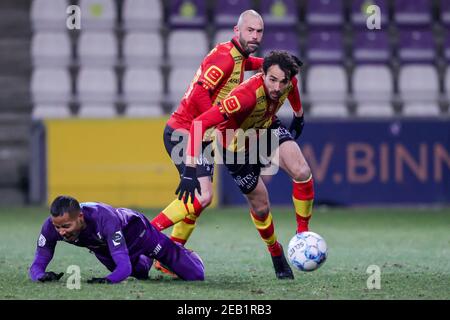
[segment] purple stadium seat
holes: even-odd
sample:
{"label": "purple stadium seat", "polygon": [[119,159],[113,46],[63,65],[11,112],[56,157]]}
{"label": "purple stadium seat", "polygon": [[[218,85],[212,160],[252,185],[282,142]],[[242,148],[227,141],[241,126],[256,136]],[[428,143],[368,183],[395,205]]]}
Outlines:
{"label": "purple stadium seat", "polygon": [[319,27],[324,26],[337,26],[342,25],[343,21],[343,9],[342,0],[308,0],[307,5],[306,20],[309,26],[315,26]]}
{"label": "purple stadium seat", "polygon": [[206,27],[206,6],[205,1],[201,0],[171,0],[170,4],[170,8],[169,23],[171,28],[202,28]]}
{"label": "purple stadium seat", "polygon": [[398,25],[407,26],[425,26],[431,23],[431,0],[395,0],[394,3],[394,17],[395,21]]}
{"label": "purple stadium seat", "polygon": [[440,0],[440,6],[441,20],[446,26],[450,26],[450,0]]}
{"label": "purple stadium seat", "polygon": [[271,31],[264,33],[264,38],[262,42],[261,52],[261,56],[264,56],[272,50],[285,50],[299,57],[300,57],[299,46],[299,42],[297,34],[295,31],[280,31],[270,32]]}
{"label": "purple stadium seat", "polygon": [[368,14],[366,13],[366,9],[368,5],[376,5],[380,7],[381,19],[381,23],[384,27],[388,21],[389,15],[389,11],[388,7],[387,0],[353,0],[351,10],[351,22],[357,26],[366,25]]}
{"label": "purple stadium seat", "polygon": [[249,9],[253,9],[251,0],[217,0],[216,5],[214,9],[214,21],[217,28],[227,28],[234,27],[237,23],[240,14],[244,11]]}
{"label": "purple stadium seat", "polygon": [[278,28],[284,28],[286,27],[290,28],[296,27],[298,21],[297,8],[297,3],[293,0],[262,0],[260,12],[264,20],[266,30],[270,30]]}
{"label": "purple stadium seat", "polygon": [[450,63],[450,31],[448,31],[446,36],[444,46],[444,55],[447,61]]}
{"label": "purple stadium seat", "polygon": [[353,46],[353,57],[356,63],[387,63],[391,56],[391,52],[389,44],[389,40],[387,32],[383,30],[368,30],[366,31],[361,31],[355,34]]}
{"label": "purple stadium seat", "polygon": [[323,30],[321,31],[318,30],[309,32],[307,39],[307,58],[309,63],[337,63],[342,62],[344,57],[343,52],[343,40],[342,33],[338,31],[329,31]]}
{"label": "purple stadium seat", "polygon": [[412,62],[416,63],[429,62],[431,63],[436,57],[436,51],[435,44],[431,30],[425,29],[417,29],[415,30],[400,30],[399,34],[398,49],[398,54],[399,58],[402,63],[408,63]]}

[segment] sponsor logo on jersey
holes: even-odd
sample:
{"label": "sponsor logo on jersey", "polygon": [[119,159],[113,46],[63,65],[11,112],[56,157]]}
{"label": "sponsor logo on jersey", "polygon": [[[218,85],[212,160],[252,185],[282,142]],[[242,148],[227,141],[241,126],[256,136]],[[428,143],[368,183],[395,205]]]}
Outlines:
{"label": "sponsor logo on jersey", "polygon": [[121,231],[117,231],[112,238],[113,245],[116,246],[120,245],[123,238],[122,232]]}
{"label": "sponsor logo on jersey", "polygon": [[211,83],[211,85],[215,86],[220,80],[223,77],[224,73],[221,69],[214,65],[213,65],[206,70],[204,77],[207,81]]}
{"label": "sponsor logo on jersey", "polygon": [[40,247],[44,247],[46,243],[46,240],[45,235],[44,237],[41,233],[38,240],[38,246]]}
{"label": "sponsor logo on jersey", "polygon": [[230,114],[238,111],[241,107],[241,106],[238,99],[237,100],[236,96],[232,96],[228,98],[227,98],[224,100],[223,100],[222,104],[226,112]]}

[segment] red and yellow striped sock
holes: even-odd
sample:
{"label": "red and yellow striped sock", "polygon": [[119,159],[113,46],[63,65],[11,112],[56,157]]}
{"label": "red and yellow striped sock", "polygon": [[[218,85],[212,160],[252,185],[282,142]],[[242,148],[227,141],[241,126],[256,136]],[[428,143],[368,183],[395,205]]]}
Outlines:
{"label": "red and yellow striped sock", "polygon": [[170,237],[172,240],[183,245],[186,243],[196,226],[196,220],[200,215],[204,208],[202,206],[198,200],[194,198],[194,202],[193,204],[189,202],[184,206],[188,212],[182,220],[175,224]]}
{"label": "red and yellow striped sock", "polygon": [[293,183],[293,201],[295,209],[296,214],[297,228],[297,233],[303,232],[309,230],[309,221],[311,217],[314,197],[314,185],[312,175],[306,180],[298,182],[294,180]]}
{"label": "red and yellow striped sock", "polygon": [[183,200],[176,199],[171,203],[156,216],[151,222],[152,225],[160,231],[164,230],[168,228],[174,224],[184,219],[188,212],[184,203]]}
{"label": "red and yellow striped sock", "polygon": [[250,208],[250,214],[253,222],[260,235],[263,240],[267,245],[269,251],[272,256],[278,256],[282,254],[282,249],[278,241],[274,230],[274,226],[271,213],[267,213],[264,217],[260,217],[256,215],[254,211]]}

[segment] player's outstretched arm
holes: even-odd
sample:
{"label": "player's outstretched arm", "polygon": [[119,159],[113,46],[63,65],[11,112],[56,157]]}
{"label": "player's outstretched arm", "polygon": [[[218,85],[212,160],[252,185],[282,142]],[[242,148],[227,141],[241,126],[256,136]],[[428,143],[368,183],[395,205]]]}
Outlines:
{"label": "player's outstretched arm", "polygon": [[201,196],[201,188],[196,173],[196,160],[199,156],[201,152],[202,140],[206,130],[219,124],[225,121],[226,119],[217,106],[213,106],[213,107],[194,120],[191,125],[188,141],[188,146],[186,160],[186,164],[180,183],[175,192],[175,193],[180,201],[184,196],[184,203],[187,203],[191,197],[191,203],[194,203],[196,189]]}

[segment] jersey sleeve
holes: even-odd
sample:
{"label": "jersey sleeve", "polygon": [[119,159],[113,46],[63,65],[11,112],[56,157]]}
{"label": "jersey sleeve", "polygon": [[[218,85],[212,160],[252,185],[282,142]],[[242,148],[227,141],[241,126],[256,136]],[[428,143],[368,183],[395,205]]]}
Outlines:
{"label": "jersey sleeve", "polygon": [[232,91],[228,97],[224,99],[220,102],[219,107],[220,112],[224,114],[228,118],[233,118],[247,112],[248,110],[253,108],[256,104],[256,97],[255,93],[248,89],[244,87],[238,87]]}
{"label": "jersey sleeve", "polygon": [[262,68],[263,63],[264,59],[259,57],[257,57],[249,56],[245,63],[245,71],[257,70],[261,68]]}
{"label": "jersey sleeve", "polygon": [[291,105],[292,109],[296,112],[298,112],[302,110],[302,106],[301,102],[300,97],[298,86],[298,81],[296,77],[294,77],[291,79],[293,87],[290,92],[288,96],[288,99]]}
{"label": "jersey sleeve", "polygon": [[204,60],[202,64],[202,70],[196,83],[200,85],[205,89],[211,92],[215,90],[222,82],[228,79],[233,69],[234,61],[228,52],[221,52],[215,47],[208,55]]}
{"label": "jersey sleeve", "polygon": [[187,155],[193,157],[198,157],[201,151],[203,137],[206,131],[210,128],[214,127],[218,125],[227,119],[223,113],[218,106],[214,106],[194,120],[191,125],[188,141]]}
{"label": "jersey sleeve", "polygon": [[49,218],[44,223],[41,229],[41,232],[38,238],[37,243],[34,261],[30,267],[29,271],[29,275],[32,281],[36,281],[43,276],[48,265],[51,261],[53,257],[56,244],[58,240],[58,236]]}
{"label": "jersey sleeve", "polygon": [[127,278],[132,273],[132,268],[128,250],[119,219],[118,217],[114,216],[109,216],[103,220],[102,223],[103,224],[100,228],[102,234],[107,242],[110,253],[116,265],[116,267],[113,272],[105,277],[115,284]]}

